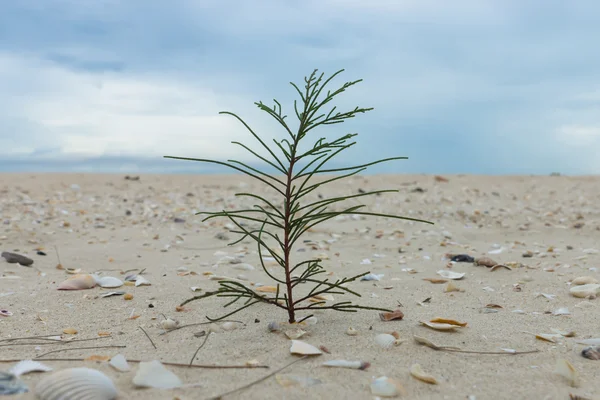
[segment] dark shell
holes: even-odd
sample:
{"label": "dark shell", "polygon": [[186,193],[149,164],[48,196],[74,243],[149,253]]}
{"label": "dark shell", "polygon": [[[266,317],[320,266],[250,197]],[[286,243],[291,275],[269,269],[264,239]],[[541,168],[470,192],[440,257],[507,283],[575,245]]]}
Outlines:
{"label": "dark shell", "polygon": [[590,346],[583,349],[581,355],[582,353],[582,356],[591,360],[600,360],[600,346]]}

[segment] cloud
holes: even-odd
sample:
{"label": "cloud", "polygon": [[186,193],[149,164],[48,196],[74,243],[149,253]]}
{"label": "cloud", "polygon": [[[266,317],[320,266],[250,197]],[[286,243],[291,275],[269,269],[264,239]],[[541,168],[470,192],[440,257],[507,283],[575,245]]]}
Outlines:
{"label": "cloud", "polygon": [[332,135],[358,131],[359,144],[340,160],[364,162],[380,156],[407,155],[411,159],[378,171],[398,172],[545,173],[557,170],[567,173],[600,173],[593,145],[597,145],[600,122],[600,53],[592,51],[600,29],[593,18],[600,10],[598,3],[586,0],[571,4],[511,0],[491,2],[460,0],[453,2],[402,0],[309,0],[299,3],[266,0],[259,2],[205,0],[153,1],[151,6],[141,0],[45,1],[24,0],[6,5],[0,23],[4,30],[0,63],[0,157],[24,161],[36,159],[118,160],[157,159],[165,153],[216,158],[245,157],[245,153],[228,143],[232,140],[248,141],[249,135],[233,118],[218,115],[219,110],[235,110],[262,134],[272,137],[282,132],[277,125],[253,106],[253,101],[280,99],[290,115],[294,92],[286,82],[298,81],[315,67],[328,73],[347,68],[340,81],[364,78],[364,82],[339,99],[340,107],[373,106],[376,110],[330,130]]}

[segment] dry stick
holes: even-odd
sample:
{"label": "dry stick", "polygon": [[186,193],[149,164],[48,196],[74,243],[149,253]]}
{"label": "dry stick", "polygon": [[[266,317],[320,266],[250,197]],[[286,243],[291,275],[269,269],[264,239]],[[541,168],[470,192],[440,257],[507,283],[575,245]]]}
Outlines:
{"label": "dry stick", "polygon": [[139,327],[143,332],[149,340],[153,346],[155,350],[156,348],[157,350],[157,347],[151,338],[145,330],[140,326]]}
{"label": "dry stick", "polygon": [[501,351],[503,352],[487,351],[475,351],[455,349],[441,347],[435,350],[437,350],[450,352],[465,353],[477,354],[504,355],[515,355],[530,354],[540,352],[540,350],[522,351],[509,352]]}
{"label": "dry stick", "polygon": [[213,397],[209,398],[209,400],[219,400],[228,395],[248,388],[265,380],[287,368],[296,363],[308,357],[309,356],[304,356],[282,367],[263,377],[257,380],[238,388]]}
{"label": "dry stick", "polygon": [[195,352],[193,356],[190,361],[189,366],[191,367],[195,358],[199,351],[206,343],[210,335],[210,332],[208,335],[207,333],[204,340],[202,343]]}
{"label": "dry stick", "polygon": [[[0,344],[0,347],[21,346],[36,345],[40,346],[45,345],[65,345],[76,342],[91,341],[102,339],[110,338],[113,336],[105,336],[101,337],[82,339],[78,339],[67,341],[51,339],[47,338],[39,337],[35,340],[43,340],[46,342],[40,342],[18,343],[12,343],[10,342],[6,344]],[[29,341],[29,338],[16,338],[13,340],[28,339]],[[7,339],[0,342],[7,341],[11,341],[11,339]]]}
{"label": "dry stick", "polygon": [[[192,368],[213,369],[249,369],[258,368],[267,369],[271,367],[264,365],[258,365],[254,366],[250,365],[213,365],[193,364],[191,366]],[[64,361],[73,362],[77,361],[82,362],[90,361],[82,358],[50,358],[48,359],[44,359],[41,361],[48,362],[62,362]],[[189,368],[190,365],[186,364],[170,362],[165,362],[161,361],[162,364],[171,366],[180,367],[185,367]],[[22,361],[22,359],[9,359],[5,360],[0,360],[0,363],[13,363]],[[135,360],[127,359],[128,362],[133,363],[138,363],[145,362],[142,360]]]}
{"label": "dry stick", "polygon": [[47,355],[63,351],[81,350],[92,349],[114,348],[124,348],[127,346],[123,345],[111,345],[109,346],[101,346],[89,347],[67,348],[61,349],[48,352],[33,358],[35,360],[39,359]]}
{"label": "dry stick", "polygon": [[[159,334],[159,335],[163,335],[168,333],[174,331],[184,328],[194,326],[205,325],[215,323],[210,321],[208,322],[194,323],[178,326],[172,329],[166,330],[166,331]],[[233,320],[221,320],[217,322],[231,322],[243,324],[245,326],[246,324],[241,321]]]}
{"label": "dry stick", "polygon": [[33,339],[50,340],[55,340],[53,339],[41,339],[44,338],[48,338],[54,336],[60,336],[63,334],[61,333],[57,334],[52,334],[36,336],[22,337],[13,338],[1,339],[0,342],[3,342],[17,340]]}

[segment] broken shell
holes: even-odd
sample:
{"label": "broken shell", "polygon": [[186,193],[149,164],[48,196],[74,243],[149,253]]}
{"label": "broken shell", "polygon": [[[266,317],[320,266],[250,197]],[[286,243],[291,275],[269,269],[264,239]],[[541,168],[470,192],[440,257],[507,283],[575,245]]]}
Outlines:
{"label": "broken shell", "polygon": [[373,380],[370,385],[371,393],[376,396],[387,397],[395,397],[400,394],[404,394],[405,392],[404,388],[396,381],[392,379],[385,376],[383,376]]}
{"label": "broken shell", "polygon": [[288,338],[293,340],[298,339],[305,335],[307,332],[299,328],[294,328],[296,329],[286,330],[284,333]]}
{"label": "broken shell", "polygon": [[10,368],[8,372],[17,377],[32,372],[45,372],[52,371],[52,368],[41,363],[36,361],[30,360],[24,360],[19,362]]}
{"label": "broken shell", "polygon": [[493,267],[499,264],[495,261],[487,257],[483,257],[481,258],[475,258],[474,265],[476,266],[480,266]]}
{"label": "broken shell", "polygon": [[115,277],[105,276],[107,277],[100,277],[94,276],[95,280],[96,280],[96,284],[103,288],[115,288],[119,287],[123,285],[123,282],[119,279]]}
{"label": "broken shell", "polygon": [[438,273],[437,274],[447,279],[458,280],[462,279],[465,275],[465,273],[460,273],[452,271],[444,270],[440,270],[436,272]]}
{"label": "broken shell", "polygon": [[369,362],[358,361],[336,360],[331,360],[321,364],[324,366],[331,367],[346,368],[364,370],[370,366]]}
{"label": "broken shell", "polygon": [[276,293],[277,291],[277,287],[273,286],[261,286],[256,288],[256,292],[269,293]]}
{"label": "broken shell", "polygon": [[582,356],[591,360],[600,360],[600,346],[590,346],[583,349],[581,355],[582,353]]}
{"label": "broken shell", "polygon": [[141,362],[139,365],[138,370],[133,380],[133,385],[140,387],[146,387],[162,389],[170,389],[180,387],[183,385],[182,381],[173,373],[164,367],[164,366],[159,360],[154,360],[149,362]]}
{"label": "broken shell", "polygon": [[569,382],[570,386],[574,387],[579,386],[579,375],[577,371],[572,364],[568,361],[564,359],[558,359],[555,368],[554,373],[563,376]]}
{"label": "broken shell", "polygon": [[461,322],[451,319],[449,319],[438,317],[435,318],[430,320],[431,323],[441,323],[445,324],[456,325],[462,327],[468,326],[466,322]]}
{"label": "broken shell", "polygon": [[309,326],[317,324],[318,320],[316,317],[312,316],[308,318],[307,317],[304,321],[303,319],[303,323]]}
{"label": "broken shell", "polygon": [[118,354],[116,355],[110,359],[109,364],[110,365],[117,370],[121,372],[126,372],[130,370],[130,367],[125,358],[122,354]]}
{"label": "broken shell", "polygon": [[92,288],[96,286],[96,281],[92,275],[86,274],[78,274],[74,275],[61,283],[57,289],[60,290],[79,290],[88,289]]}
{"label": "broken shell", "polygon": [[375,336],[375,343],[382,348],[387,349],[388,349],[392,347],[401,343],[401,341],[394,336],[390,334],[379,334]]}
{"label": "broken shell", "polygon": [[382,321],[402,320],[404,316],[403,312],[399,309],[396,310],[391,312],[383,312],[379,313],[379,316]]}
{"label": "broken shell", "polygon": [[600,284],[583,284],[585,285],[580,285],[570,288],[570,294],[575,297],[582,298],[594,297],[600,294]]}
{"label": "broken shell", "polygon": [[141,286],[148,286],[152,284],[144,277],[140,275],[139,275],[136,277],[135,284],[136,287]]}
{"label": "broken shell", "polygon": [[590,276],[581,276],[583,277],[578,277],[572,280],[571,284],[575,286],[581,285],[592,284],[599,284],[598,280]]}
{"label": "broken shell", "polygon": [[169,318],[168,318],[161,321],[161,327],[166,330],[168,331],[169,330],[175,329],[179,324],[178,322]]}
{"label": "broken shell", "polygon": [[463,292],[464,290],[455,285],[453,282],[449,282],[445,288],[444,291],[445,293],[456,292]]}
{"label": "broken shell", "polygon": [[64,399],[75,400],[93,399],[96,400],[111,400],[116,398],[118,393],[116,388],[111,379],[101,372],[97,370],[88,368],[70,368],[53,373],[42,379],[37,385],[35,391],[38,397],[42,400],[60,400]]}
{"label": "broken shell", "polygon": [[297,340],[291,340],[292,343],[289,351],[293,354],[306,355],[321,355],[323,351],[307,343]]}
{"label": "broken shell", "polygon": [[346,332],[346,334],[350,336],[354,336],[358,335],[358,331],[352,327],[349,327]]}
{"label": "broken shell", "polygon": [[458,325],[443,323],[435,323],[423,321],[419,321],[421,324],[435,330],[444,331],[453,331],[458,328],[460,328],[463,326]]}
{"label": "broken shell", "polygon": [[422,368],[419,364],[415,364],[411,366],[410,370],[410,374],[417,379],[430,384],[436,384],[438,383],[435,377],[425,373],[422,369]]}

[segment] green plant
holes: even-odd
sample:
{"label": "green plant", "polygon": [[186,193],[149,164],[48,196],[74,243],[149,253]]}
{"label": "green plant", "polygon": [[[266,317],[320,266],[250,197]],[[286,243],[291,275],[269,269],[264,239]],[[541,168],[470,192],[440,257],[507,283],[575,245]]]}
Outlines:
{"label": "green plant", "polygon": [[[337,124],[373,109],[357,107],[348,112],[336,112],[336,107],[332,107],[326,114],[323,110],[335,97],[362,80],[347,82],[336,90],[324,92],[325,88],[343,69],[324,80],[324,74],[317,75],[316,69],[306,78],[303,92],[296,84],[290,83],[300,96],[300,109],[294,100],[294,110],[299,123],[295,133],[287,122],[280,103],[276,99],[272,108],[260,102],[254,104],[271,116],[285,129],[286,137],[280,140],[273,139],[275,146],[270,148],[236,113],[220,112],[232,116],[241,122],[269,155],[265,157],[242,143],[234,142],[283,175],[273,175],[236,160],[221,161],[169,156],[164,157],[174,159],[198,161],[222,165],[243,173],[259,181],[279,196],[281,203],[275,204],[264,197],[253,193],[240,193],[236,195],[249,197],[258,203],[253,208],[241,210],[197,213],[207,215],[206,220],[219,217],[226,217],[239,229],[240,239],[230,245],[236,244],[248,237],[257,243],[260,262],[265,273],[277,283],[275,296],[258,293],[242,283],[228,280],[220,281],[218,290],[193,297],[183,302],[182,306],[192,301],[214,296],[233,298],[224,307],[245,299],[244,304],[232,312],[214,320],[220,320],[258,303],[266,303],[287,310],[289,323],[296,322],[296,312],[317,309],[330,309],[340,311],[354,311],[361,309],[390,310],[356,305],[349,301],[337,302],[328,306],[325,301],[305,304],[308,299],[327,294],[346,294],[361,295],[345,286],[370,272],[331,282],[327,279],[317,279],[325,271],[320,259],[310,259],[293,263],[291,257],[293,247],[306,232],[315,226],[340,215],[353,214],[409,220],[430,223],[419,219],[362,211],[364,205],[357,205],[334,211],[331,206],[349,199],[396,191],[392,190],[380,190],[307,202],[302,202],[312,192],[323,185],[358,174],[373,165],[407,157],[395,157],[382,159],[358,166],[339,168],[325,168],[325,164],[341,152],[357,143],[350,140],[358,134],[347,134],[331,141],[321,136],[307,151],[301,149],[309,132],[321,126]],[[263,262],[263,254],[269,254],[281,266],[280,276],[269,271]],[[302,284],[314,285],[307,293],[298,296],[295,289]],[[316,182],[314,178],[324,174],[336,174]],[[261,226],[252,228],[247,225],[257,223]]]}

